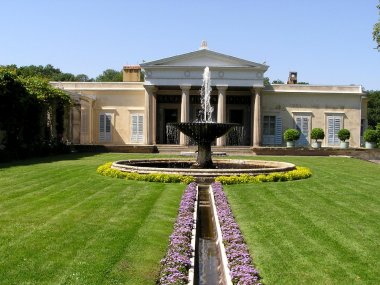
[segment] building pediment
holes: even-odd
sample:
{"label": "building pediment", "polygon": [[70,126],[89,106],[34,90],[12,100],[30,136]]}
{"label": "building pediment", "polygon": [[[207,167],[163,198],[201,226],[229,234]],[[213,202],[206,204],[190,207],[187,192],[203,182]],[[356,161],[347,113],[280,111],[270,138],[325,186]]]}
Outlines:
{"label": "building pediment", "polygon": [[250,68],[258,70],[266,71],[269,67],[267,65],[261,64],[231,56],[219,53],[206,49],[203,49],[196,51],[162,59],[141,64],[141,67],[145,69],[146,68],[175,67],[203,67],[207,66],[211,68],[214,67],[246,68]]}
{"label": "building pediment", "polygon": [[212,84],[217,85],[256,87],[263,87],[264,72],[268,69],[267,65],[254,62],[223,54],[206,49],[201,50],[161,59],[156,61],[146,62],[140,65],[145,73],[145,83],[148,85],[165,85],[169,86],[186,84],[200,86],[202,83],[203,71],[206,66],[210,68]]}

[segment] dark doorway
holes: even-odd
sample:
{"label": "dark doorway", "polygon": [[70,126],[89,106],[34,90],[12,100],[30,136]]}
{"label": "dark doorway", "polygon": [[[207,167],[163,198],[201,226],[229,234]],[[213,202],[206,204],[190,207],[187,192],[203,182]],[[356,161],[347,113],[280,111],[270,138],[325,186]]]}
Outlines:
{"label": "dark doorway", "polygon": [[245,134],[244,133],[244,110],[242,109],[231,109],[233,110],[229,110],[229,122],[234,123],[236,123],[240,125],[240,127],[234,127],[227,135],[227,145],[242,145],[243,143]]}
{"label": "dark doorway", "polygon": [[165,126],[169,123],[178,122],[178,110],[176,109],[165,109],[164,112],[164,124],[163,133],[164,131],[163,139],[165,144],[178,144],[179,142],[179,134],[178,130],[174,129],[169,129]]}
{"label": "dark doorway", "polygon": [[230,110],[230,122],[233,123],[237,123],[241,125],[243,125],[244,119],[244,110],[242,110],[238,109],[240,110]]}

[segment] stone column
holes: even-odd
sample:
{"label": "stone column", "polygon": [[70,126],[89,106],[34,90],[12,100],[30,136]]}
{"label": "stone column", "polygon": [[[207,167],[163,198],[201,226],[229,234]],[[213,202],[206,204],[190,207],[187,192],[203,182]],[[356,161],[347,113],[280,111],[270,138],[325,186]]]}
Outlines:
{"label": "stone column", "polygon": [[[188,122],[189,120],[189,93],[191,86],[192,85],[181,85],[180,87],[182,91],[181,106],[181,122]],[[180,136],[180,145],[186,145],[187,143],[187,136],[185,136],[181,131]]]}
{"label": "stone column", "polygon": [[152,119],[154,119],[152,115],[152,103],[154,95],[156,91],[156,89],[154,85],[144,85],[145,91],[145,113],[144,120],[145,122],[144,126],[145,144],[150,145],[152,144],[152,135],[153,131],[152,130],[153,128]]}
{"label": "stone column", "polygon": [[156,141],[157,133],[156,135],[157,129],[157,93],[157,89],[155,89],[151,98],[151,107],[152,111],[151,114],[151,118],[152,144],[155,145],[156,145]]}
{"label": "stone column", "polygon": [[254,103],[253,122],[253,147],[257,147],[261,145],[261,100],[260,89],[256,88],[251,91],[254,93],[252,97],[254,98]]}
{"label": "stone column", "polygon": [[[228,87],[228,85],[217,85],[218,95],[217,117],[217,122],[220,123],[226,123],[226,91]],[[226,144],[226,135],[223,136],[217,139],[217,146],[225,146]]]}

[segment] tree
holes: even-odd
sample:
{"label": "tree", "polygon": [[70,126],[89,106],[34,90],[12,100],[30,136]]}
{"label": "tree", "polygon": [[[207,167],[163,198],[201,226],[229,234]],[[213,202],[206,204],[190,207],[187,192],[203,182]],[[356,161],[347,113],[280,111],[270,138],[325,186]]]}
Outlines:
{"label": "tree", "polygon": [[282,80],[278,79],[277,80],[273,80],[272,83],[273,84],[284,84],[284,82]]}
{"label": "tree", "polygon": [[5,131],[5,144],[10,147],[13,147],[23,142],[24,138],[23,134],[26,127],[24,124],[25,120],[25,114],[30,113],[36,113],[34,112],[29,112],[28,108],[32,108],[36,103],[29,95],[26,89],[20,81],[15,73],[7,70],[0,70],[0,130]]}
{"label": "tree", "polygon": [[38,149],[42,150],[44,141],[58,141],[63,132],[63,124],[64,108],[71,104],[70,96],[62,90],[55,88],[49,84],[49,80],[38,77],[25,77],[17,76],[16,71],[12,71],[8,69],[0,68],[0,129],[5,135],[0,143],[5,145],[7,149],[15,151],[23,150],[33,154]]}
{"label": "tree", "polygon": [[80,82],[90,82],[95,80],[93,79],[88,77],[87,75],[83,74],[79,74],[75,76],[75,80],[73,81]]}
{"label": "tree", "polygon": [[380,91],[368,91],[368,124],[370,127],[375,128],[378,123],[380,123]]}
{"label": "tree", "polygon": [[103,72],[103,73],[96,78],[96,81],[99,82],[123,82],[122,71],[117,71],[112,69],[108,69],[104,71]]}
{"label": "tree", "polygon": [[16,65],[9,65],[2,67],[16,73],[16,75],[23,78],[32,77],[37,77],[46,79],[50,81],[94,81],[86,75],[82,74],[75,75],[71,73],[66,73],[62,72],[59,68],[56,68],[50,64],[45,65],[47,66],[38,65],[40,66],[33,65],[16,67]]}
{"label": "tree", "polygon": [[[379,21],[374,25],[373,30],[373,40],[377,43],[377,47],[376,47],[379,52],[380,50],[380,18]],[[380,0],[379,1],[379,5],[377,5],[377,7],[379,10],[379,16],[380,14]]]}

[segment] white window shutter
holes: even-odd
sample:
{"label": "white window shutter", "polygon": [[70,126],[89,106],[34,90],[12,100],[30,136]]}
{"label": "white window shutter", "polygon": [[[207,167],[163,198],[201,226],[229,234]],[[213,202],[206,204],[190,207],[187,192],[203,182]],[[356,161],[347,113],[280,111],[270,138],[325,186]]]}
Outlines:
{"label": "white window shutter", "polygon": [[144,138],[143,127],[143,115],[139,114],[132,114],[131,117],[131,143],[142,143]]}
{"label": "white window shutter", "polygon": [[297,145],[308,145],[309,143],[309,129],[310,117],[308,116],[296,116],[295,119],[296,123],[296,127],[301,133],[300,139],[298,140]]}
{"label": "white window shutter", "polygon": [[275,127],[275,144],[277,145],[281,145],[282,143],[282,131],[283,133],[282,118],[280,116],[276,116]]}
{"label": "white window shutter", "polygon": [[100,114],[99,117],[99,141],[101,141],[101,142],[105,140],[105,114]]}
{"label": "white window shutter", "polygon": [[111,140],[111,125],[112,115],[110,114],[105,114],[105,140],[108,142],[112,141]]}
{"label": "white window shutter", "polygon": [[327,132],[328,140],[328,145],[337,145],[341,142],[340,141],[338,137],[338,133],[339,131],[342,127],[343,120],[341,115],[335,115],[330,116],[327,116],[327,124],[328,128]]}

